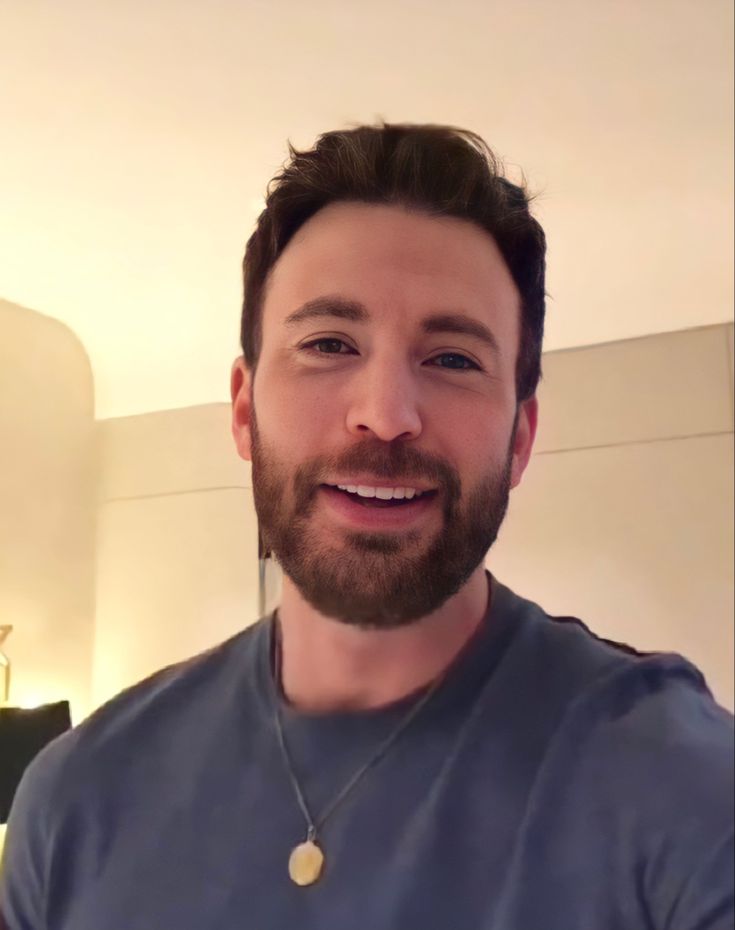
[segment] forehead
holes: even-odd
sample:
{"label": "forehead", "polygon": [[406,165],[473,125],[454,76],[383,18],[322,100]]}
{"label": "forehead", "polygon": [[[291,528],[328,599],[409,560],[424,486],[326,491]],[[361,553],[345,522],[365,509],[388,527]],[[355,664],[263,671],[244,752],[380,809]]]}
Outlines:
{"label": "forehead", "polygon": [[328,295],[361,301],[378,320],[383,313],[410,324],[425,313],[447,311],[469,313],[508,331],[509,338],[517,332],[520,297],[510,272],[492,236],[475,224],[455,217],[437,217],[396,206],[358,203],[334,203],[320,210],[297,231],[269,274],[264,300],[264,332],[278,325],[304,302]]}

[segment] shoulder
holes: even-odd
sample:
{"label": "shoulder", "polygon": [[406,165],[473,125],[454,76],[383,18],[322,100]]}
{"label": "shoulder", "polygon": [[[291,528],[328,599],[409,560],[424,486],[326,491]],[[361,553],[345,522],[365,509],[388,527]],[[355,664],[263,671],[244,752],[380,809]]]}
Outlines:
{"label": "shoulder", "polygon": [[[228,716],[228,708],[247,706],[247,692],[252,689],[258,651],[267,630],[266,621],[262,620],[224,642],[196,656],[163,669],[127,689],[97,709],[87,719],[46,746],[26,770],[14,798],[8,826],[0,890],[0,903],[26,913],[33,906],[32,899],[40,895],[47,863],[59,825],[77,810],[91,811],[128,791],[131,786],[148,780],[151,772],[163,775],[191,752],[195,743],[217,738],[217,724]],[[30,900],[15,905],[12,898],[28,895]]]}
{"label": "shoulder", "polygon": [[[714,701],[702,672],[681,654],[662,652],[643,652],[629,645],[600,637],[577,617],[552,617],[535,604],[498,585],[504,607],[514,615],[516,631],[512,648],[517,652],[517,671],[529,681],[529,692],[535,708],[552,706],[557,716],[550,752],[556,742],[566,748],[567,740],[583,747],[589,740],[625,757],[632,763],[637,757],[655,765],[691,757],[710,757],[717,770],[733,771],[733,716]],[[677,778],[672,772],[667,781]]]}
{"label": "shoulder", "polygon": [[533,678],[536,692],[543,692],[545,699],[561,702],[565,713],[577,702],[592,706],[607,705],[614,695],[618,699],[652,696],[671,684],[676,695],[689,690],[712,699],[701,671],[683,656],[670,652],[644,652],[629,644],[607,639],[597,634],[582,620],[573,616],[553,616],[533,601],[523,598],[493,579],[493,596],[496,613],[509,633],[512,654],[526,677]]}
{"label": "shoulder", "polygon": [[574,760],[601,778],[619,804],[637,800],[645,805],[650,817],[658,812],[663,820],[675,809],[680,824],[687,806],[697,800],[697,818],[701,821],[709,810],[716,820],[732,808],[734,731],[732,715],[715,702],[700,672],[685,659],[676,655],[654,654],[632,658],[614,667],[574,697],[559,733],[559,751],[574,752]]}
{"label": "shoulder", "polygon": [[191,741],[191,733],[201,733],[211,727],[213,718],[224,714],[237,698],[239,692],[251,686],[255,672],[259,644],[267,632],[266,622],[262,620],[225,641],[195,656],[162,669],[123,691],[100,707],[78,726],[60,738],[48,752],[48,763],[41,755],[38,766],[51,765],[53,756],[69,760],[67,764],[73,767],[91,762],[100,763],[134,746],[138,752],[165,746],[169,753],[178,739]]}
{"label": "shoulder", "polygon": [[56,741],[55,752],[63,757],[103,752],[106,747],[119,743],[139,746],[141,738],[153,741],[159,734],[204,723],[215,707],[221,709],[231,702],[234,690],[252,678],[258,644],[265,631],[264,621],[260,621],[210,649],[164,668],[122,691],[97,709],[79,725]]}
{"label": "shoulder", "polygon": [[732,914],[733,828],[735,788],[735,739],[732,715],[714,701],[701,672],[684,657],[671,653],[647,653],[598,637],[576,618],[553,618],[536,605],[515,598],[523,619],[521,638],[525,640],[525,677],[534,669],[534,715],[553,714],[553,724],[534,788],[533,808],[540,835],[575,835],[594,860],[594,849],[602,849],[612,877],[615,867],[631,873],[658,926],[698,926],[706,913]]}
{"label": "shoulder", "polygon": [[628,867],[636,870],[637,882],[657,926],[706,927],[732,926],[734,850],[735,746],[732,715],[716,704],[701,678],[683,659],[651,656],[620,669],[578,698],[556,748],[559,772],[566,772],[587,822],[599,824],[607,841],[623,851]]}

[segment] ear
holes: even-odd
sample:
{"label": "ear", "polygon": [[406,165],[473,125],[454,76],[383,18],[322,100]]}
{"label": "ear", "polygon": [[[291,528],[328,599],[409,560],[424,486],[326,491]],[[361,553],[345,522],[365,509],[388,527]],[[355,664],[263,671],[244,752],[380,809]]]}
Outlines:
{"label": "ear", "polygon": [[538,403],[535,395],[518,405],[518,419],[513,448],[511,479],[511,488],[517,487],[520,483],[524,472],[528,464],[536,435],[538,412]]}
{"label": "ear", "polygon": [[232,433],[238,453],[246,461],[251,461],[251,373],[245,365],[242,355],[232,364],[230,386],[232,406],[232,418],[231,425]]}

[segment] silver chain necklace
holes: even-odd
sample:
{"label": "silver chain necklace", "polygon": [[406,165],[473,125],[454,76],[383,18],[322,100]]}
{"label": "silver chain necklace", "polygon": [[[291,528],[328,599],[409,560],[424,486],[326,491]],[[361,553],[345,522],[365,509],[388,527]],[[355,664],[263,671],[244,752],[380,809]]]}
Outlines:
{"label": "silver chain necklace", "polygon": [[438,675],[397,726],[380,745],[373,755],[349,780],[318,818],[312,816],[295,772],[287,747],[279,711],[278,691],[280,687],[282,657],[278,624],[274,611],[273,624],[275,643],[275,664],[274,672],[276,691],[274,722],[280,748],[298,803],[307,825],[306,839],[292,850],[289,858],[288,869],[290,877],[297,885],[306,886],[315,883],[323,872],[325,861],[325,856],[319,841],[319,832],[326,821],[371,768],[375,767],[432,697],[446,676],[446,670]]}

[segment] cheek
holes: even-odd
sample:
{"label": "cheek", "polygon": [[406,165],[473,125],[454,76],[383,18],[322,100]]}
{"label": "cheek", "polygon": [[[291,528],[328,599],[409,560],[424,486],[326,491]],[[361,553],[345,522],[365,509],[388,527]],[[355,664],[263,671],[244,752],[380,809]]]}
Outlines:
{"label": "cheek", "polygon": [[492,426],[492,422],[489,418],[486,427],[482,429],[477,417],[455,421],[457,425],[445,439],[443,452],[459,471],[464,485],[470,487],[492,474],[497,474],[505,468],[509,453],[511,427],[506,424]]}
{"label": "cheek", "polygon": [[296,457],[301,452],[306,455],[318,453],[317,444],[322,445],[344,420],[344,411],[340,403],[340,391],[324,392],[314,392],[303,386],[288,385],[264,378],[259,382],[255,381],[254,400],[260,432],[264,440],[280,448],[291,450]]}

